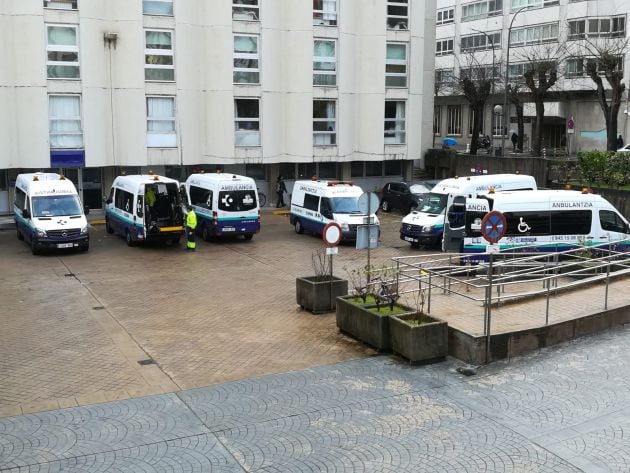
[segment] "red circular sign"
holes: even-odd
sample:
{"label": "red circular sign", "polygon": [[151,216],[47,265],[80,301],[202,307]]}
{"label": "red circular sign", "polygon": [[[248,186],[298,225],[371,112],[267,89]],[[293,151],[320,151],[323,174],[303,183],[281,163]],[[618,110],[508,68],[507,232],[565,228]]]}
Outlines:
{"label": "red circular sign", "polygon": [[505,235],[507,228],[507,224],[505,216],[500,211],[491,211],[483,218],[481,226],[481,232],[484,239],[491,243],[496,243]]}
{"label": "red circular sign", "polygon": [[334,247],[338,245],[343,237],[343,233],[340,225],[334,222],[329,222],[324,228],[322,234],[322,238],[326,247]]}

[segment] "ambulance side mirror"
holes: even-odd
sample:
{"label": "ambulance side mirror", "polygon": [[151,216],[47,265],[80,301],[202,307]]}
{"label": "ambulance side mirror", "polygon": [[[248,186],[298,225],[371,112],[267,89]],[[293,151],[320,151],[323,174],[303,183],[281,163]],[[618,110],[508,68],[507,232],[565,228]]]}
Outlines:
{"label": "ambulance side mirror", "polygon": [[85,205],[84,208],[84,214],[87,215],[89,214],[90,210],[89,206]]}
{"label": "ambulance side mirror", "polygon": [[23,218],[28,219],[32,218],[31,217],[30,213],[27,207],[22,210],[22,214]]}

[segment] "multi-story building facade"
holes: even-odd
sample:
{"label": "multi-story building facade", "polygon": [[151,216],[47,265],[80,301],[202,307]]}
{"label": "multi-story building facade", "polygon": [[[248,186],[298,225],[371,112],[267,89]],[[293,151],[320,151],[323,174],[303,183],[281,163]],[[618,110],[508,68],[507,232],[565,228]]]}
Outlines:
{"label": "multi-story building facade", "polygon": [[410,175],[413,160],[421,160],[431,141],[434,65],[435,1],[379,0],[94,0],[1,0],[0,5],[0,38],[6,49],[0,79],[0,210],[8,209],[15,176],[23,170],[60,169],[77,183],[87,205],[101,206],[101,196],[122,169],[131,173],[151,171],[180,179],[199,169],[247,174],[257,179],[263,191],[281,173],[290,185],[293,179],[311,177],[352,179],[370,187],[389,176]]}
{"label": "multi-story building facade", "polygon": [[[505,142],[511,149],[510,136],[517,128],[515,107],[508,102],[509,121],[504,120],[505,113],[494,114],[495,105],[504,105],[504,79],[508,40],[508,31],[513,20],[510,37],[509,83],[514,84],[522,81],[523,73],[534,55],[541,53],[540,49],[551,46],[552,51],[562,50],[562,59],[558,65],[559,79],[546,103],[542,137],[544,149],[561,149],[573,152],[590,149],[606,149],[606,126],[603,112],[595,96],[596,84],[586,75],[585,60],[589,55],[585,48],[586,42],[592,41],[617,43],[629,37],[627,20],[630,9],[630,2],[622,0],[438,0],[436,15],[436,87],[439,91],[434,108],[434,129],[436,143],[447,136],[455,136],[459,147],[465,148],[471,139],[473,114],[466,100],[453,84],[459,76],[460,68],[470,64],[470,56],[474,57],[474,64],[493,68],[493,44],[497,78],[494,94],[488,98],[483,119],[483,133],[493,137],[494,147],[501,147],[502,133],[506,134]],[[524,148],[531,146],[533,124],[536,116],[534,104],[526,98],[524,109],[525,121]],[[619,114],[619,133],[630,138],[630,125],[628,121],[627,93]],[[628,50],[619,60],[620,67],[628,71]],[[563,47],[554,50],[554,44]],[[624,81],[628,85],[627,72]],[[604,87],[609,87],[604,78]]]}

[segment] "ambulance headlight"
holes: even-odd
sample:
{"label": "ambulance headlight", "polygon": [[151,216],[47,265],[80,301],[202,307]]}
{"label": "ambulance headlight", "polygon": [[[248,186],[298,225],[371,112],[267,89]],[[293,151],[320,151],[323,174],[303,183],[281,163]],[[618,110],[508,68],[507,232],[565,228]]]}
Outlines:
{"label": "ambulance headlight", "polygon": [[433,225],[422,226],[422,231],[426,233],[429,233],[433,231],[434,227]]}
{"label": "ambulance headlight", "polygon": [[88,233],[88,225],[87,225],[81,228],[81,234],[85,235],[86,234]]}
{"label": "ambulance headlight", "polygon": [[343,232],[344,231],[349,231],[349,227],[348,223],[341,223],[340,226]]}
{"label": "ambulance headlight", "polygon": [[36,232],[38,237],[43,238],[47,237],[47,234],[45,230],[38,228],[37,227]]}

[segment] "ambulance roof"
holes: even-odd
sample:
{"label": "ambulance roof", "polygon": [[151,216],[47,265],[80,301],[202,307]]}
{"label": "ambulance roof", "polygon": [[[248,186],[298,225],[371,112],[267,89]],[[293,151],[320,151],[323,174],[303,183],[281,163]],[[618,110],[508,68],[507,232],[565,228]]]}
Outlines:
{"label": "ambulance roof", "polygon": [[301,180],[295,182],[293,189],[299,189],[316,193],[320,193],[330,195],[336,194],[337,195],[360,195],[364,193],[360,186],[356,185],[349,181],[319,180],[316,181],[312,180]]}
{"label": "ambulance roof", "polygon": [[433,193],[443,194],[460,193],[482,193],[487,191],[491,188],[503,192],[503,189],[513,190],[520,189],[536,189],[536,183],[534,178],[528,175],[514,174],[494,174],[490,175],[470,176],[449,178],[441,181],[430,191]]}
{"label": "ambulance roof", "polygon": [[217,183],[233,182],[236,183],[253,183],[254,179],[245,176],[228,173],[196,173],[189,176],[186,182],[189,183],[193,182],[200,185],[211,185]]}
{"label": "ambulance roof", "polygon": [[485,194],[485,197],[493,199],[495,203],[508,204],[516,203],[522,205],[532,204],[544,202],[592,202],[590,203],[605,201],[601,195],[588,193],[583,193],[579,191],[569,190],[534,190],[526,191],[509,191],[492,194]]}
{"label": "ambulance roof", "polygon": [[44,195],[65,193],[68,194],[77,194],[76,188],[71,180],[56,173],[47,173],[39,172],[35,173],[19,174],[16,180],[16,186],[27,190],[29,194],[38,195]]}
{"label": "ambulance roof", "polygon": [[142,185],[158,183],[174,183],[177,185],[179,184],[177,180],[171,179],[163,176],[147,174],[148,175],[133,175],[119,176],[115,179],[114,183],[126,182],[131,184],[138,185]]}

